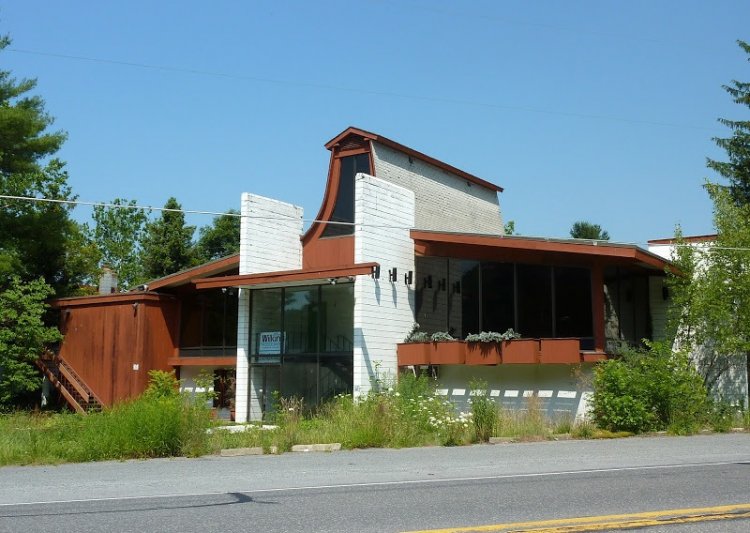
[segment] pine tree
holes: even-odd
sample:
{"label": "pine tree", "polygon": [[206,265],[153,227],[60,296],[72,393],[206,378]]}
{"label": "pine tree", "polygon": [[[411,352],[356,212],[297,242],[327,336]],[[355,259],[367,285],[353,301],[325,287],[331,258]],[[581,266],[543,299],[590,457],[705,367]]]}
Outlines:
{"label": "pine tree", "polygon": [[193,265],[193,258],[192,237],[196,227],[185,225],[185,218],[180,205],[174,197],[170,197],[164,206],[164,210],[158,219],[147,224],[143,246],[142,260],[145,274],[150,279],[162,277],[176,272]]}
{"label": "pine tree", "polygon": [[570,235],[572,238],[598,240],[609,240],[610,237],[607,231],[603,230],[600,225],[591,223],[586,221],[578,221],[573,224],[570,231]]}
{"label": "pine tree", "polygon": [[[731,195],[736,202],[744,204],[750,204],[750,120],[731,120],[720,117],[719,122],[731,129],[732,135],[727,138],[714,138],[715,143],[727,153],[728,161],[707,160],[707,166],[729,181]],[[724,90],[732,97],[734,102],[750,109],[750,83],[733,80],[730,85],[723,85]],[[743,41],[738,41],[739,46],[749,55],[747,59],[750,63],[750,44]]]}

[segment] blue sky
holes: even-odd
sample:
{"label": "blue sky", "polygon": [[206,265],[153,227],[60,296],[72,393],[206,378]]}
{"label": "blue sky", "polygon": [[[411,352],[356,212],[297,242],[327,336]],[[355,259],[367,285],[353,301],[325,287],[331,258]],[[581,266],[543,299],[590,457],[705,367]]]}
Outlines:
{"label": "blue sky", "polygon": [[[706,157],[722,158],[710,138],[727,134],[716,118],[749,119],[747,109],[734,105],[720,86],[733,79],[750,80],[750,66],[735,39],[750,40],[750,1],[634,1],[455,2],[445,1],[194,1],[127,2],[0,0],[0,33],[10,34],[14,43],[0,55],[0,66],[20,77],[35,77],[50,114],[70,136],[59,156],[68,162],[71,185],[82,200],[107,201],[119,196],[159,207],[172,195],[187,209],[219,211],[238,207],[241,192],[248,191],[301,205],[307,218],[315,217],[323,194],[329,154],[322,145],[350,124],[379,133],[504,187],[500,200],[503,213],[523,235],[566,237],[573,222],[582,218],[602,225],[616,241],[639,242],[672,235],[678,222],[687,234],[711,233],[711,205],[700,185],[711,176],[705,165]],[[199,226],[211,222],[209,216],[192,216],[190,222]],[[87,221],[91,209],[79,207],[75,216]]]}

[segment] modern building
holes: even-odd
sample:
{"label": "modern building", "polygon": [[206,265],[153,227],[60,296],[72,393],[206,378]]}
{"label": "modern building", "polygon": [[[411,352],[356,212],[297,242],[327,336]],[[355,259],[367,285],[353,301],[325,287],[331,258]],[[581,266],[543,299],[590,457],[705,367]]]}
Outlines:
{"label": "modern building", "polygon": [[[549,412],[583,413],[590,387],[586,378],[594,362],[605,358],[623,344],[661,336],[666,303],[663,279],[668,260],[635,246],[598,241],[534,238],[504,235],[499,198],[501,187],[384,137],[350,127],[325,144],[331,156],[323,203],[314,223],[304,232],[302,208],[246,192],[241,196],[241,254],[151,282],[145,291],[57,301],[65,338],[58,353],[84,381],[91,379],[87,361],[98,358],[112,373],[97,372],[111,392],[96,394],[107,403],[142,391],[146,370],[176,368],[185,387],[192,388],[200,369],[215,371],[217,386],[234,369],[233,404],[237,421],[260,419],[272,409],[274,396],[299,396],[312,406],[340,393],[368,394],[374,383],[396,378],[400,371],[426,370],[438,379],[438,390],[460,406],[467,401],[470,381],[484,380],[491,396],[509,407],[522,407],[527,397],[536,396]],[[527,358],[515,359],[510,354],[478,362],[465,355],[470,346],[462,342],[451,343],[454,355],[440,360],[440,354],[415,359],[399,346],[416,322],[428,333],[444,331],[461,340],[469,333],[513,329],[523,335]],[[86,327],[75,325],[88,316]]]}

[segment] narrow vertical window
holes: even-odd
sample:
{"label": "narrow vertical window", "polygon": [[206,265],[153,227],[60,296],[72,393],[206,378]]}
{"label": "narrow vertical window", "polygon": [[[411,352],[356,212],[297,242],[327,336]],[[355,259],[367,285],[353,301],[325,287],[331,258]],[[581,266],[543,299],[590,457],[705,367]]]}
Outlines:
{"label": "narrow vertical window", "polygon": [[354,233],[353,221],[354,223],[354,180],[357,173],[370,173],[370,163],[369,154],[364,153],[356,155],[339,158],[339,181],[334,208],[330,220],[336,222],[343,222],[348,224],[327,224],[322,234],[323,237],[350,235]]}

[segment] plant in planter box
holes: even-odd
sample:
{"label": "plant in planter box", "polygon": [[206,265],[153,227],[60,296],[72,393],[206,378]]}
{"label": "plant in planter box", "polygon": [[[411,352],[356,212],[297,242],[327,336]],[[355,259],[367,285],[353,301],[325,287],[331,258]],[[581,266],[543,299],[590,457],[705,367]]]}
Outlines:
{"label": "plant in planter box", "polygon": [[398,344],[397,349],[398,366],[426,365],[430,363],[429,356],[430,349],[429,346],[430,336],[425,332],[421,331],[418,323],[414,323],[412,328],[405,338],[403,343]]}
{"label": "plant in planter box", "polygon": [[483,332],[476,334],[469,334],[466,338],[466,364],[473,365],[495,365],[501,363],[502,342],[520,338],[520,334],[516,333],[513,329],[509,329],[502,333],[498,332]]}
{"label": "plant in planter box", "polygon": [[435,332],[430,337],[432,342],[431,346],[430,359],[430,364],[464,364],[465,360],[465,344],[456,339],[447,332]]}

